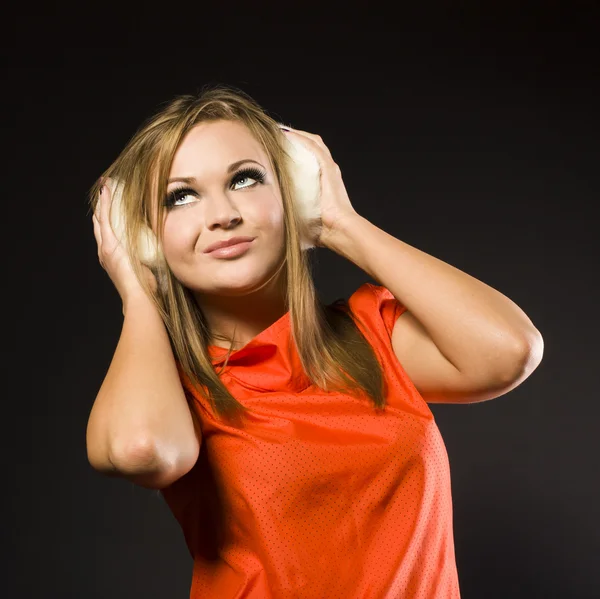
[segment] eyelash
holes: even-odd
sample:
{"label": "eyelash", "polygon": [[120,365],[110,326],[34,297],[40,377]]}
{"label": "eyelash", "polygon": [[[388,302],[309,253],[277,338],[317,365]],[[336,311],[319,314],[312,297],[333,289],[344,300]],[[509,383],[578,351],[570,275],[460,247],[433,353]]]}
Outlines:
{"label": "eyelash", "polygon": [[[258,184],[264,183],[265,177],[265,172],[253,167],[250,167],[242,169],[233,175],[230,185],[246,178],[250,178],[256,180]],[[177,188],[168,193],[164,201],[164,205],[168,208],[176,207],[175,202],[188,195],[192,194],[196,194],[196,191],[188,187],[180,187],[182,188]],[[253,187],[257,184],[253,184],[244,186],[244,189]]]}

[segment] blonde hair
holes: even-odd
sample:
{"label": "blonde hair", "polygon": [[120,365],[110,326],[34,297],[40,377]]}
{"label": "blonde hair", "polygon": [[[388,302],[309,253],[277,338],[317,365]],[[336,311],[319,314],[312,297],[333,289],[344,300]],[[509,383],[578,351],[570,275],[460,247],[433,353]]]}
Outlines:
{"label": "blonde hair", "polygon": [[[90,209],[95,210],[102,178],[119,179],[123,183],[122,212],[126,229],[126,249],[139,282],[160,312],[168,334],[174,356],[198,393],[208,399],[218,417],[238,418],[248,410],[230,394],[212,363],[208,348],[211,333],[203,313],[190,290],[175,279],[161,252],[159,266],[151,269],[159,282],[158,289],[150,286],[135,243],[143,229],[151,226],[150,214],[154,204],[158,248],[162,246],[162,233],[166,210],[159,198],[166,196],[168,177],[175,154],[185,135],[199,123],[220,120],[241,121],[262,145],[267,154],[280,185],[284,211],[285,245],[284,277],[286,286],[286,307],[289,311],[292,338],[307,377],[318,387],[326,391],[334,390],[369,397],[378,409],[384,407],[386,389],[382,369],[373,349],[355,323],[355,317],[344,299],[338,299],[330,306],[324,305],[317,296],[312,276],[309,251],[301,249],[300,234],[302,222],[291,192],[292,186],[286,163],[287,157],[281,139],[282,133],[277,123],[246,93],[229,85],[205,86],[198,94],[177,96],[140,127],[117,158],[105,171],[89,192]],[[233,339],[228,339],[232,344],[227,355],[228,360],[233,346]],[[188,401],[194,400],[186,390]]]}

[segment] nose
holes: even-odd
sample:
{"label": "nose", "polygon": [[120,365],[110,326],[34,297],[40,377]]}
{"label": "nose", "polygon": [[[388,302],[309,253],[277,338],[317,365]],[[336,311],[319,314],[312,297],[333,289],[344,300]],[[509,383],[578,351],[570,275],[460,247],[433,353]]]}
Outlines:
{"label": "nose", "polygon": [[228,229],[241,221],[241,216],[238,209],[225,193],[213,195],[210,199],[208,197],[205,206],[205,212],[206,226],[209,230],[213,230],[218,227]]}

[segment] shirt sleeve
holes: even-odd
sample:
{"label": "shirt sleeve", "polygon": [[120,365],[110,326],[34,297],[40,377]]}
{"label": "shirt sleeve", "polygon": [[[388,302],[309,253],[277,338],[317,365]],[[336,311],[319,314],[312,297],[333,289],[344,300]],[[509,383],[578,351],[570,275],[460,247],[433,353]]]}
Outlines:
{"label": "shirt sleeve", "polygon": [[398,318],[407,308],[398,301],[386,287],[370,283],[365,283],[354,292],[348,301],[349,306],[354,315],[360,319],[369,333],[375,337],[377,341],[391,348],[391,338],[394,326]]}
{"label": "shirt sleeve", "polygon": [[398,301],[386,287],[377,284],[365,283],[352,294],[348,301],[348,305],[361,331],[376,353],[381,364],[387,381],[389,393],[386,402],[392,407],[404,410],[409,409],[416,410],[427,418],[433,417],[425,401],[413,383],[394,351],[391,340],[394,327],[397,320],[407,309],[402,303]]}

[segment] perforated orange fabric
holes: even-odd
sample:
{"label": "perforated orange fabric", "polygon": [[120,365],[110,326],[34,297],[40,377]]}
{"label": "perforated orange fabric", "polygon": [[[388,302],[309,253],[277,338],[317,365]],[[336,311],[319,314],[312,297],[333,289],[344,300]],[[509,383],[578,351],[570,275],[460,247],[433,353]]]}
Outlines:
{"label": "perforated orange fabric", "polygon": [[[405,309],[386,288],[366,282],[348,300],[349,307],[363,322],[359,326],[376,351],[384,369],[388,389],[385,410],[377,411],[370,400],[334,392],[328,394],[311,385],[304,375],[295,349],[286,350],[291,337],[289,312],[232,355],[222,379],[233,395],[252,411],[241,429],[217,421],[207,400],[194,393],[194,407],[201,423],[203,439],[199,460],[191,471],[161,492],[181,526],[194,562],[190,598],[241,599],[315,598],[324,599],[456,599],[460,598],[454,548],[450,469],[446,449],[431,411],[392,352],[391,335],[395,321]],[[225,348],[210,347],[214,365],[224,362]],[[189,382],[179,367],[184,387],[193,394]]]}

